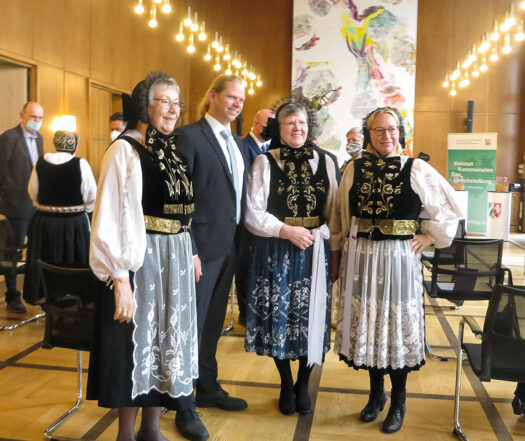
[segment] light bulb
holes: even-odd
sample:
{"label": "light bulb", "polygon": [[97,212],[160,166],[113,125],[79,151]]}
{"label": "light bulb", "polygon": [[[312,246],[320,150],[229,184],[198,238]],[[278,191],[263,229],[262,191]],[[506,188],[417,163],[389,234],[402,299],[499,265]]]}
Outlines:
{"label": "light bulb", "polygon": [[176,34],[175,39],[180,42],[184,41],[185,36],[184,35],[183,29],[183,25],[184,24],[180,23],[179,30],[180,31]]}
{"label": "light bulb", "polygon": [[157,4],[161,4],[162,2],[162,0],[153,0],[153,2]]}
{"label": "light bulb", "polygon": [[461,66],[464,69],[468,69],[471,63],[470,58],[470,51],[469,51],[466,56],[464,61]]}
{"label": "light bulb", "polygon": [[522,2],[521,0],[520,7],[520,8],[525,10],[525,0],[523,0]]}
{"label": "light bulb", "polygon": [[138,4],[136,5],[134,9],[135,13],[140,14],[144,13],[144,9],[145,11],[143,4],[143,0],[138,0]]}
{"label": "light bulb", "polygon": [[260,76],[260,74],[257,78],[256,85],[257,87],[261,87],[263,83],[262,82]]}
{"label": "light bulb", "polygon": [[187,52],[190,53],[194,53],[196,49],[194,45],[194,34],[191,34],[189,38],[189,43],[187,48]]}
{"label": "light bulb", "polygon": [[220,71],[221,69],[220,59],[218,55],[217,54],[215,61],[214,70],[216,71]]}
{"label": "light bulb", "polygon": [[200,29],[199,28],[197,17],[197,12],[195,12],[194,19],[193,23],[190,25],[190,29],[192,32],[196,32]]}
{"label": "light bulb", "polygon": [[198,37],[199,41],[205,41],[207,37],[205,30],[205,22],[203,21],[200,28],[200,33],[199,31]]}
{"label": "light bulb", "polygon": [[453,81],[454,81],[460,76],[461,72],[459,62],[457,62],[456,68],[450,76],[450,80]]}
{"label": "light bulb", "polygon": [[250,83],[250,87],[248,91],[248,92],[249,95],[253,95],[255,91],[254,92],[253,83]]}
{"label": "light bulb", "polygon": [[486,52],[490,47],[490,38],[488,33],[482,37],[482,42],[478,49],[478,52],[482,54]]}
{"label": "light bulb", "polygon": [[490,55],[489,60],[492,62],[496,62],[498,59],[499,58],[497,52],[497,44],[492,50],[491,54]]}
{"label": "light bulb", "polygon": [[206,61],[210,61],[212,58],[210,51],[210,45],[208,45],[207,53],[204,56],[204,60]]}
{"label": "light bulb", "polygon": [[442,87],[447,88],[448,88],[450,84],[449,82],[448,75],[447,76],[446,74],[445,79],[442,84]]}
{"label": "light bulb", "polygon": [[225,72],[226,75],[232,75],[232,72],[230,63],[228,63],[228,66]]}
{"label": "light bulb", "polygon": [[247,87],[248,83],[246,82],[247,81],[243,79],[242,81],[243,87]]}
{"label": "light bulb", "polygon": [[246,76],[248,72],[246,68],[246,64],[244,64],[241,73],[244,76]]}
{"label": "light bulb", "polygon": [[254,81],[256,77],[254,73],[253,72],[249,72],[247,76],[248,76],[249,79],[253,81],[253,79]]}
{"label": "light bulb", "polygon": [[497,20],[495,20],[494,29],[491,35],[490,34],[490,39],[493,41],[497,41],[499,38],[499,34],[498,29]]}
{"label": "light bulb", "polygon": [[172,8],[171,9],[170,1],[169,0],[165,0],[164,4],[163,4],[161,9],[163,13],[167,14],[171,12]]}
{"label": "light bulb", "polygon": [[452,96],[456,96],[457,94],[455,87],[455,83],[453,83],[452,82],[451,87],[449,94]]}
{"label": "light bulb", "polygon": [[190,27],[192,25],[191,12],[191,7],[188,6],[188,14],[186,18],[184,19],[183,23],[185,27]]}
{"label": "light bulb", "polygon": [[509,54],[512,50],[511,46],[510,45],[510,33],[506,33],[504,39],[504,45],[502,48],[502,53],[507,54]]}
{"label": "light bulb", "polygon": [[219,44],[218,39],[218,34],[219,33],[215,32],[215,38],[211,45],[211,47],[215,49],[217,48]]}
{"label": "light bulb", "polygon": [[230,45],[228,44],[227,43],[225,50],[225,52],[223,58],[226,62],[227,61],[231,60],[231,53],[230,55],[229,49]]}
{"label": "light bulb", "polygon": [[478,76],[479,78],[480,73],[477,66],[477,63],[475,63],[472,71],[472,76],[477,78]]}
{"label": "light bulb", "polygon": [[156,6],[153,6],[150,11],[150,19],[148,23],[149,27],[153,28],[157,27],[158,23],[156,19]]}
{"label": "light bulb", "polygon": [[488,68],[486,60],[486,58],[485,55],[482,59],[481,63],[480,68],[479,67],[480,72],[485,72],[489,69]]}
{"label": "light bulb", "polygon": [[469,59],[471,63],[475,62],[477,59],[477,54],[476,56],[477,49],[476,51],[476,46],[477,45],[473,44],[472,50],[470,54]]}
{"label": "light bulb", "polygon": [[222,35],[219,40],[218,45],[216,48],[216,50],[218,53],[222,53],[224,50],[224,48],[222,42]]}

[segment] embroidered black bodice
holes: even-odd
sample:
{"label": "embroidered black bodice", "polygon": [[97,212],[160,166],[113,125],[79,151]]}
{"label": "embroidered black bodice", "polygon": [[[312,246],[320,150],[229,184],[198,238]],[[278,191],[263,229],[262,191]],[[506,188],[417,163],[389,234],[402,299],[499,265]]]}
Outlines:
{"label": "embroidered black bodice", "polygon": [[36,162],[36,171],[38,178],[39,185],[38,194],[38,201],[40,205],[57,206],[75,206],[84,204],[80,188],[82,179],[80,164],[80,158],[73,157],[71,160],[61,164],[53,164],[41,158]]}
{"label": "embroidered black bodice", "polygon": [[[381,158],[369,153],[365,152],[361,158],[355,160],[353,184],[349,192],[349,204],[352,215],[364,219],[369,219],[373,221],[385,219],[404,220],[417,220],[420,214],[422,204],[420,198],[414,191],[410,183],[410,175],[413,162],[413,158],[408,158],[402,169],[400,156]],[[407,239],[413,236],[393,236],[382,234],[378,229],[374,229],[371,236],[371,240],[398,239]],[[359,233],[357,235],[369,237],[369,234]]]}
{"label": "embroidered black bodice", "polygon": [[271,173],[269,197],[267,203],[267,211],[283,222],[288,218],[319,218],[318,225],[297,223],[308,228],[316,227],[324,223],[324,209],[329,187],[329,181],[326,169],[326,161],[324,153],[319,153],[319,162],[317,170],[314,175],[308,161],[313,157],[313,150],[307,148],[293,149],[286,147],[281,147],[281,157],[285,162],[283,171],[269,152],[265,154],[269,160]]}
{"label": "embroidered black bodice", "polygon": [[[142,200],[143,214],[147,216],[164,219],[179,220],[182,226],[190,226],[194,209],[193,187],[185,162],[177,155],[174,136],[164,137],[162,146],[154,148],[148,144],[148,131],[144,145],[135,139],[125,135],[120,138],[130,143],[137,152],[140,158],[143,184]],[[160,231],[151,231],[157,235]]]}

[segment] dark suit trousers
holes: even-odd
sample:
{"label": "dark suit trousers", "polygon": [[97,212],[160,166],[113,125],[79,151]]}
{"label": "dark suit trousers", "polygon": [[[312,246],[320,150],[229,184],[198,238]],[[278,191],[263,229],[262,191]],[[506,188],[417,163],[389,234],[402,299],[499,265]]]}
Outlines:
{"label": "dark suit trousers", "polygon": [[232,282],[235,263],[235,248],[232,243],[230,250],[224,255],[214,260],[202,262],[202,269],[203,275],[196,285],[197,307],[197,319],[199,342],[199,377],[196,387],[197,393],[211,394],[220,389],[217,381],[218,369],[216,357],[217,345],[222,331]]}
{"label": "dark suit trousers", "polygon": [[[10,224],[14,234],[14,244],[9,243],[8,245],[20,246],[24,244],[27,231],[31,219],[31,215],[26,217],[16,217],[6,216],[6,217]],[[5,275],[5,281],[7,290],[6,295],[6,302],[9,302],[18,296],[17,287],[17,275]]]}
{"label": "dark suit trousers", "polygon": [[237,299],[239,311],[239,317],[246,317],[247,301],[248,297],[249,283],[250,251],[252,246],[253,236],[245,227],[242,227],[241,236],[238,255],[236,260],[235,275],[235,282]]}

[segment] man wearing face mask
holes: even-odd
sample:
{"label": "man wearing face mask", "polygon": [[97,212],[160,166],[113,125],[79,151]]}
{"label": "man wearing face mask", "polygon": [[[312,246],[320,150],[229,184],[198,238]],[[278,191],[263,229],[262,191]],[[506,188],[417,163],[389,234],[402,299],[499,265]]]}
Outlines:
{"label": "man wearing face mask", "polygon": [[343,165],[341,168],[341,173],[343,173],[345,168],[347,164],[359,157],[361,155],[362,149],[363,136],[359,127],[353,127],[348,131],[346,135],[347,141],[346,150],[350,157]]}
{"label": "man wearing face mask", "polygon": [[[30,220],[35,210],[27,189],[32,169],[39,157],[43,156],[43,137],[37,132],[41,128],[44,115],[44,109],[37,102],[27,102],[20,113],[21,123],[15,127],[4,132],[0,137],[0,212],[8,219],[14,234],[15,245],[19,246],[24,243],[27,230]],[[16,276],[5,276],[7,290],[6,295],[7,310],[12,313],[26,313],[26,308],[21,300],[21,293],[16,290]]]}
{"label": "man wearing face mask", "polygon": [[114,112],[110,117],[109,124],[110,122],[110,131],[111,143],[124,131],[126,127],[126,123],[124,120],[123,112]]}
{"label": "man wearing face mask", "polygon": [[250,132],[247,136],[243,138],[243,143],[249,160],[248,169],[258,155],[264,153],[268,150],[269,143],[269,139],[266,135],[266,127],[268,118],[274,116],[272,110],[268,109],[260,109],[255,115],[252,127]]}

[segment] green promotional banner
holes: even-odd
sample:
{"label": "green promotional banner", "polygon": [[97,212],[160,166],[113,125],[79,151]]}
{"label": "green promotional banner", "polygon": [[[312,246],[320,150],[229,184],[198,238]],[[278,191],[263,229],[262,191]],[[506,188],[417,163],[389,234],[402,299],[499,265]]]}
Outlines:
{"label": "green promotional banner", "polygon": [[487,203],[488,191],[495,191],[497,133],[459,133],[448,135],[448,180],[456,188],[464,187],[469,196],[467,226],[467,231],[470,233],[487,234]]}

